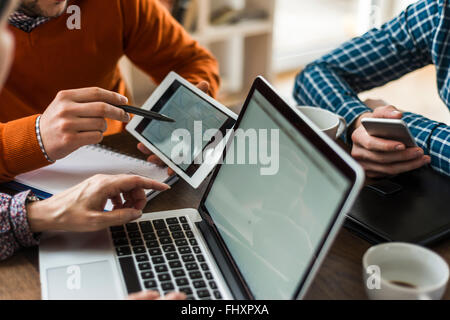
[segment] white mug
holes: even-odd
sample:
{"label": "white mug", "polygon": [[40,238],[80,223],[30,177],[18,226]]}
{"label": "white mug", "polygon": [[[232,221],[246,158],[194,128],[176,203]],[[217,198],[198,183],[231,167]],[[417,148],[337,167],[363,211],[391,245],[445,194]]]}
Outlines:
{"label": "white mug", "polygon": [[370,299],[379,300],[436,300],[441,299],[445,291],[449,278],[449,268],[445,260],[437,254],[430,250],[420,246],[406,243],[393,242],[377,245],[372,247],[363,255],[363,272],[366,291]]}
{"label": "white mug", "polygon": [[297,106],[298,110],[301,112],[313,122],[314,122],[319,129],[330,137],[331,139],[336,140],[342,135],[345,130],[346,126],[346,122],[344,118],[327,110],[316,107],[302,106]]}

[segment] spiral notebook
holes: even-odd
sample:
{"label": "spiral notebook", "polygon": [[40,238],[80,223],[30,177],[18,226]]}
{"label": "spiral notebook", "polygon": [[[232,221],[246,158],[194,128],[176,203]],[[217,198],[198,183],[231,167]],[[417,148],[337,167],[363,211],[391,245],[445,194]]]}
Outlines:
{"label": "spiral notebook", "polygon": [[[111,150],[99,145],[92,145],[82,147],[67,157],[49,166],[17,176],[14,181],[6,184],[6,186],[19,191],[31,189],[39,197],[44,199],[68,189],[97,174],[107,174],[111,175],[120,174],[133,174],[150,178],[171,185],[179,179],[175,176],[170,177],[167,172],[167,168],[163,168],[151,163]],[[159,192],[151,190],[147,190],[147,199],[149,200],[156,196]],[[106,206],[105,210],[109,210],[113,207],[110,202]]]}

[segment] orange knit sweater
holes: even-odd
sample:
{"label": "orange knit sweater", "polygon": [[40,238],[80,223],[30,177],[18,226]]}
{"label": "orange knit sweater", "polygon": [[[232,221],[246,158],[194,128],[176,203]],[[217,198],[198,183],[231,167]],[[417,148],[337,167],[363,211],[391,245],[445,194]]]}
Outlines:
{"label": "orange knit sweater", "polygon": [[[44,111],[60,90],[97,86],[123,94],[127,94],[124,80],[118,68],[118,60],[125,55],[152,78],[156,83],[160,83],[171,70],[175,71],[194,84],[204,79],[211,84],[211,94],[214,96],[218,89],[219,82],[217,62],[211,54],[194,41],[159,3],[159,0],[74,0],[70,3],[81,7],[81,30],[69,30],[66,25],[69,15],[65,14],[38,27],[28,34],[14,27],[9,26],[16,39],[16,50],[14,62],[9,79],[0,95],[0,181],[10,180],[18,174],[39,168],[48,164],[39,147],[35,131],[35,118]],[[116,133],[122,130],[123,124],[115,121],[108,121],[108,134]]]}

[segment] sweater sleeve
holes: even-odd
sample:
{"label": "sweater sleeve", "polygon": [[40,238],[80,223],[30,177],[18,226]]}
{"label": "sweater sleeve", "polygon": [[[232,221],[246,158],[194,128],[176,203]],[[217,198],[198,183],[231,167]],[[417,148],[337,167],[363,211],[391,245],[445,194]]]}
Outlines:
{"label": "sweater sleeve", "polygon": [[121,0],[124,25],[124,52],[136,65],[152,77],[156,83],[160,83],[170,71],[175,71],[193,84],[197,84],[203,80],[209,82],[211,95],[216,96],[219,86],[219,78],[218,63],[211,53],[198,44],[157,0],[139,0],[133,1]]}
{"label": "sweater sleeve", "polygon": [[5,194],[0,194],[0,261],[8,258],[13,255],[16,251],[22,247],[27,247],[34,246],[39,244],[38,236],[32,233],[27,219],[26,202],[27,196],[31,192],[27,191],[12,197]]}
{"label": "sweater sleeve", "polygon": [[36,128],[35,126],[38,115],[27,117],[5,123],[0,123],[0,181],[7,181],[12,180],[15,176],[25,172],[37,169],[49,164],[42,152],[36,134]]}

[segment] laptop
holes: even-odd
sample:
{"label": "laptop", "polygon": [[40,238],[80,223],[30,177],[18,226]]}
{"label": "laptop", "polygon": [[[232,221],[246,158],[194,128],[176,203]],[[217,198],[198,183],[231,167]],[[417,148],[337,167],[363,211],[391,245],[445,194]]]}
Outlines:
{"label": "laptop", "polygon": [[[137,221],[94,233],[64,233],[54,234],[43,239],[39,251],[40,270],[43,299],[121,299],[132,293],[144,290],[156,290],[163,294],[173,291],[184,291],[189,299],[302,299],[363,183],[364,174],[360,166],[337,145],[294,108],[288,105],[261,76],[253,84],[221,162],[215,169],[199,207],[147,214]],[[245,143],[256,137],[262,138],[256,143]]]}

